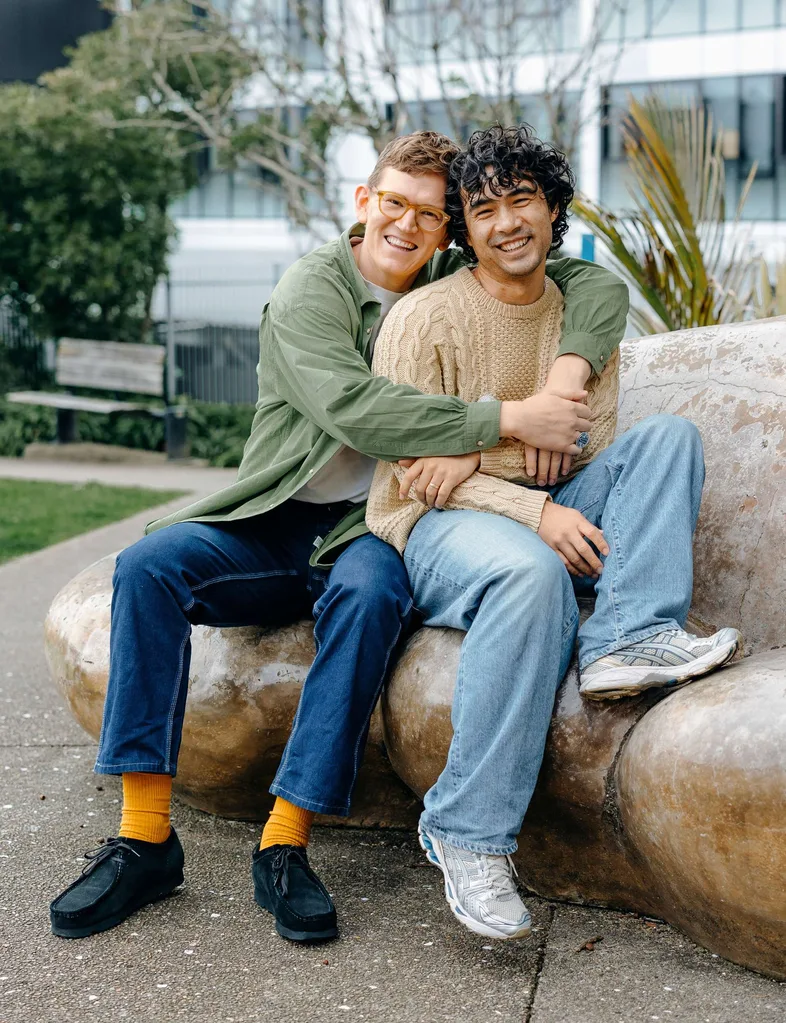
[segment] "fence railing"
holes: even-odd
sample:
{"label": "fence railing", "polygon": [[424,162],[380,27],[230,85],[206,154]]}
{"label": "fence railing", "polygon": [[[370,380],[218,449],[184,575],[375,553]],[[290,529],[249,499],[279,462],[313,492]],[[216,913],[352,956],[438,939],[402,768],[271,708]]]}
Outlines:
{"label": "fence railing", "polygon": [[174,350],[174,385],[170,390],[170,397],[187,396],[195,400],[236,404],[256,402],[258,393],[256,368],[258,360],[258,332],[256,328],[212,324],[197,320],[179,320],[156,324],[157,341],[165,346],[171,330],[171,344]]}
{"label": "fence railing", "polygon": [[35,390],[43,388],[52,383],[51,356],[51,344],[38,338],[29,327],[26,320],[8,297],[0,297],[0,393],[13,389],[24,389]]}
{"label": "fence railing", "polygon": [[158,341],[168,347],[170,353],[168,392],[172,398],[182,395],[201,401],[253,404],[257,400],[258,326],[261,312],[281,274],[283,268],[274,263],[266,274],[253,278],[218,279],[214,277],[173,278],[164,282],[157,293],[154,308],[158,316],[156,335]]}

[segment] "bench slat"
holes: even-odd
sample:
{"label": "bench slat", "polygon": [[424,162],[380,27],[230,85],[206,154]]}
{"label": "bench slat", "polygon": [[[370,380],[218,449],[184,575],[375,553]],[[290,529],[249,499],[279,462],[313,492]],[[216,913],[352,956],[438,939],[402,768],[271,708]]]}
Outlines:
{"label": "bench slat", "polygon": [[158,396],[164,395],[164,373],[165,349],[161,346],[129,343],[61,338],[58,345],[56,369],[56,382],[63,386],[89,387],[106,390],[116,390]]}
{"label": "bench slat", "polygon": [[128,411],[143,411],[157,414],[159,410],[148,409],[145,405],[108,399],[91,398],[46,392],[14,392],[6,395],[6,400],[16,403],[107,414]]}

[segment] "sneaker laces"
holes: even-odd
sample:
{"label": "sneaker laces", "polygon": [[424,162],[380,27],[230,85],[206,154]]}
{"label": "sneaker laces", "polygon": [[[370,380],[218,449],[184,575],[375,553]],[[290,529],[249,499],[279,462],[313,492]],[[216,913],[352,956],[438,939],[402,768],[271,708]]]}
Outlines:
{"label": "sneaker laces", "polygon": [[82,870],[82,875],[87,875],[93,871],[101,862],[112,857],[117,851],[124,849],[134,854],[135,856],[140,857],[140,853],[123,839],[119,837],[107,838],[105,843],[101,845],[97,849],[84,852],[84,858],[89,861]]}
{"label": "sneaker laces", "polygon": [[485,901],[503,895],[519,895],[514,879],[518,874],[511,856],[507,855],[502,857],[475,854],[480,871],[481,878],[485,883],[482,890],[479,894]]}

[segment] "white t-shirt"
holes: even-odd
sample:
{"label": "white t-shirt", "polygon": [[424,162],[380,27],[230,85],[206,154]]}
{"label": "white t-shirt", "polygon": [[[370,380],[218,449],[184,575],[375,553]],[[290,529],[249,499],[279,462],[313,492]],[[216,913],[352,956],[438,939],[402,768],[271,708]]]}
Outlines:
{"label": "white t-shirt", "polygon": [[[330,460],[293,496],[293,500],[315,504],[326,504],[343,501],[359,503],[367,499],[377,460],[348,447],[343,444]],[[380,316],[372,331],[370,342],[370,353],[372,357],[377,336],[384,319],[392,308],[406,293],[391,292],[366,280],[367,287],[380,302],[381,306]]]}

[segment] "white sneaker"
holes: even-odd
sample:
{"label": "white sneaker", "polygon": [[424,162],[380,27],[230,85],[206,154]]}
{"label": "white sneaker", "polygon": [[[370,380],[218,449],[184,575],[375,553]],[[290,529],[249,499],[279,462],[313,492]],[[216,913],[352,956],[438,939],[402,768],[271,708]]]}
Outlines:
{"label": "white sneaker", "polygon": [[580,693],[590,699],[611,699],[635,695],[653,687],[678,688],[726,663],[733,656],[741,642],[741,634],[733,628],[723,628],[710,637],[699,637],[680,630],[669,630],[600,658],[581,671]]}
{"label": "white sneaker", "polygon": [[520,897],[514,879],[516,872],[510,856],[483,855],[462,850],[442,842],[424,830],[419,823],[418,832],[420,844],[430,863],[440,868],[444,876],[446,900],[457,919],[473,932],[484,937],[504,940],[524,937],[531,932],[531,917]]}

